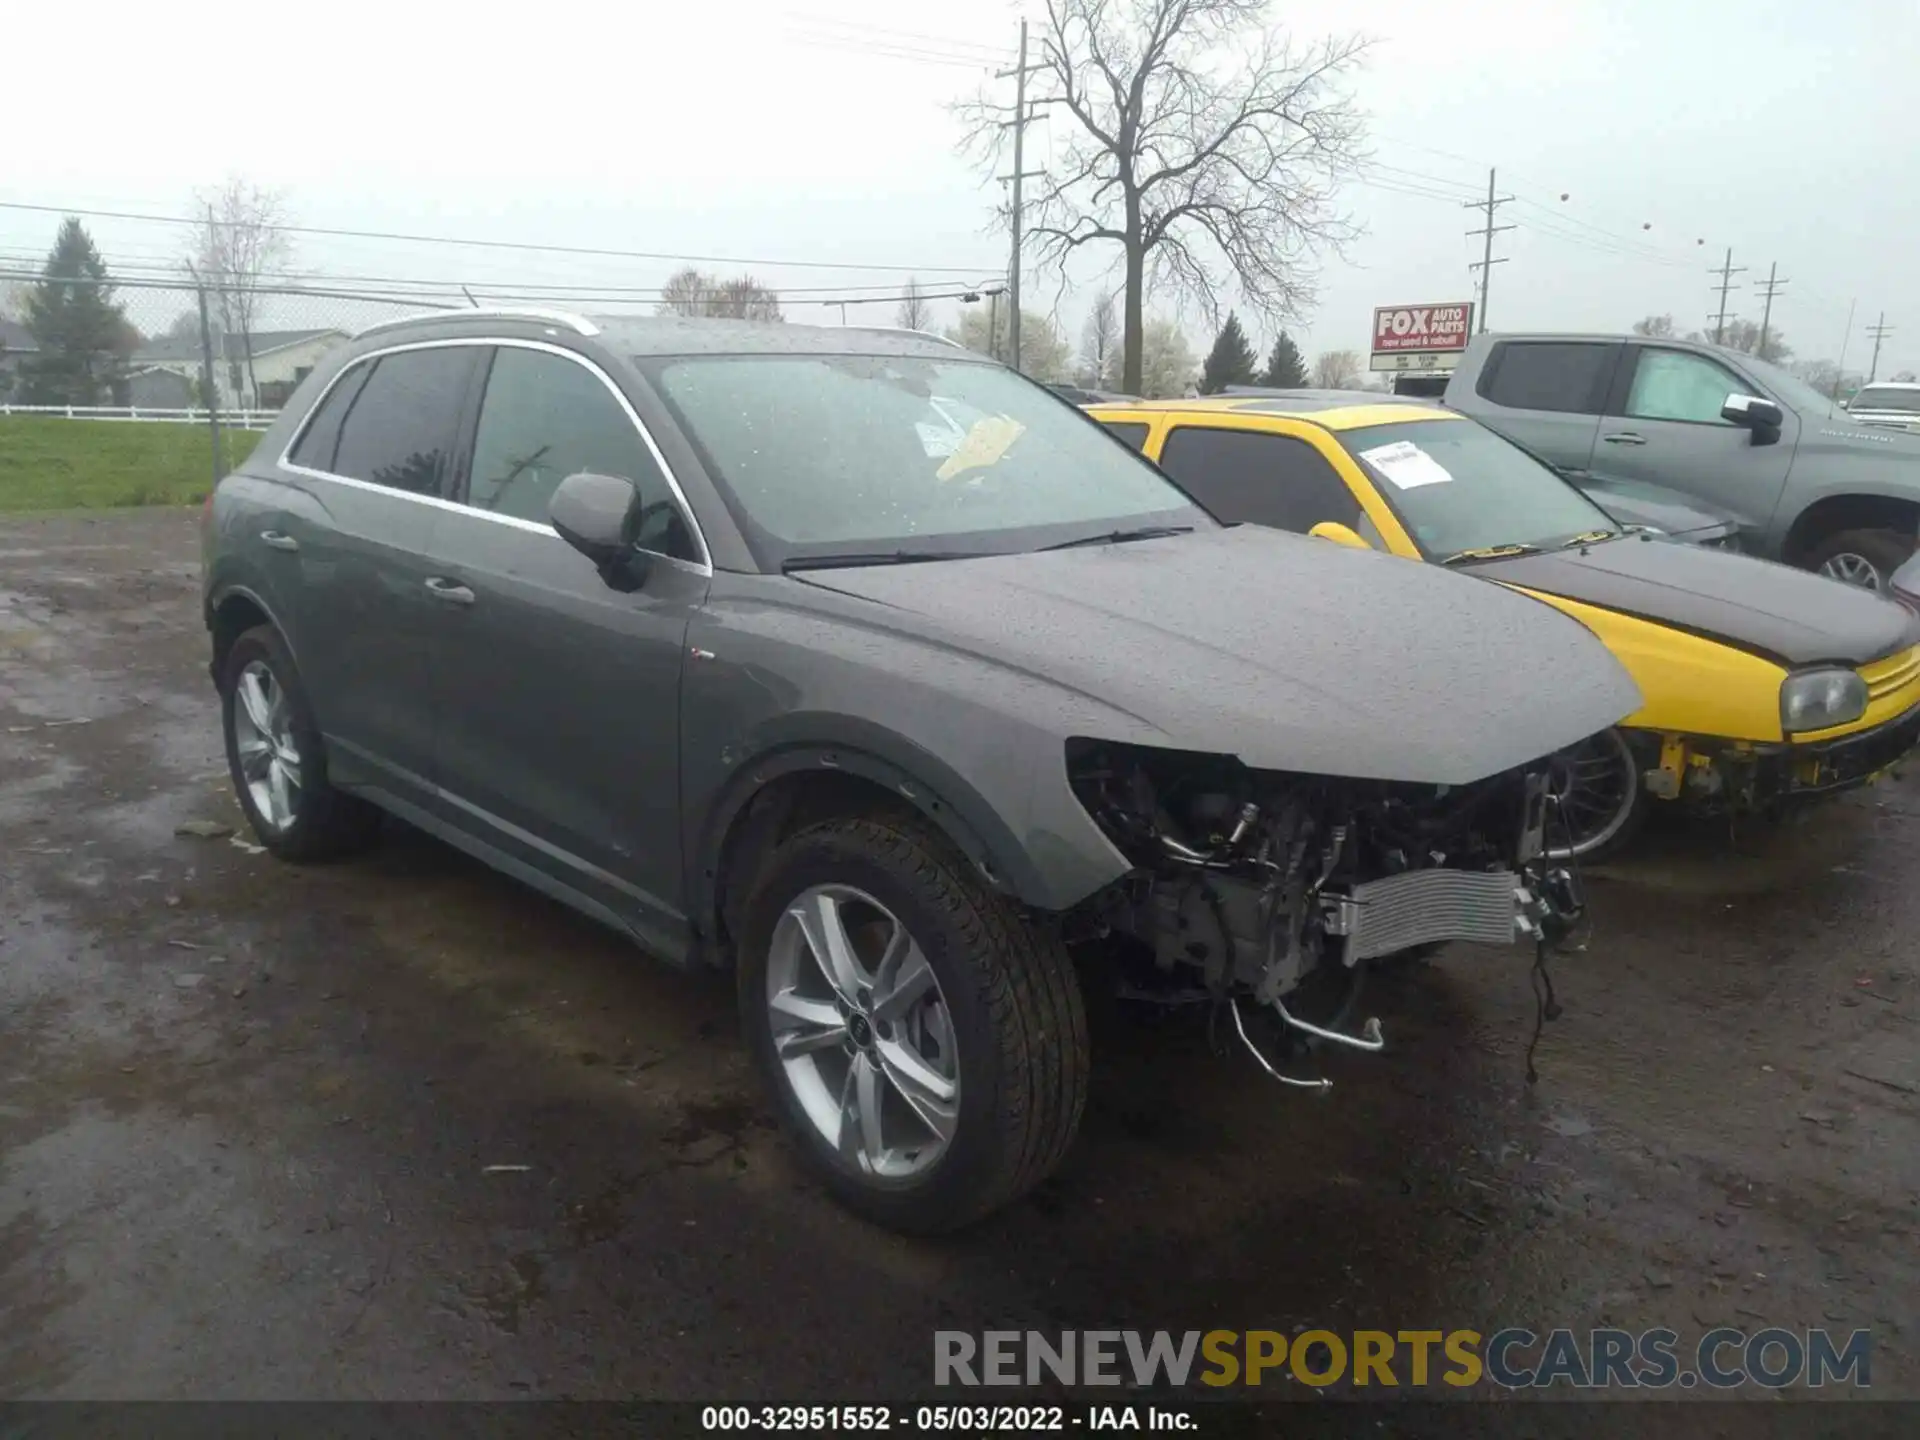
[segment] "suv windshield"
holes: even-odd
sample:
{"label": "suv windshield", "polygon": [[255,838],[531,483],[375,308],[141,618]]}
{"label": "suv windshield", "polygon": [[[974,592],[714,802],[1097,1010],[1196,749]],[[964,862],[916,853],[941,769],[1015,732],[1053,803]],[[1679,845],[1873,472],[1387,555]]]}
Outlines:
{"label": "suv windshield", "polygon": [[1518,545],[1543,549],[1578,536],[1619,533],[1614,521],[1554,471],[1476,422],[1462,419],[1402,422],[1333,432],[1366,471],[1426,554],[1446,558],[1463,552]]}
{"label": "suv windshield", "polygon": [[1212,529],[1217,523],[1150,464],[1068,403],[1004,367],[969,359],[785,354],[652,357],[640,361],[704,460],[763,564],[770,568],[801,558],[893,551],[932,556],[1011,552],[1119,531],[1171,526]]}
{"label": "suv windshield", "polygon": [[1851,399],[1849,408],[1855,410],[1876,410],[1920,413],[1920,387],[1868,387],[1861,390]]}

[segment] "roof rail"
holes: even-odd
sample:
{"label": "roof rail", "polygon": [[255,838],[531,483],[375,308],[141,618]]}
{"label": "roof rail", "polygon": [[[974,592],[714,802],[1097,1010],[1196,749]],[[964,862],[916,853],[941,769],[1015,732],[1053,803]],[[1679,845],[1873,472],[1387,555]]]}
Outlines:
{"label": "roof rail", "polygon": [[600,333],[598,327],[582,316],[561,310],[530,307],[473,307],[467,308],[423,311],[368,325],[357,332],[354,338],[403,325],[438,319],[462,319],[470,317],[541,320],[563,325],[581,335],[592,336]]}
{"label": "roof rail", "polygon": [[934,332],[909,327],[870,325],[848,327],[827,327],[831,328],[847,328],[865,333],[910,335],[931,340],[954,348],[965,349],[964,345],[948,336],[938,334]]}

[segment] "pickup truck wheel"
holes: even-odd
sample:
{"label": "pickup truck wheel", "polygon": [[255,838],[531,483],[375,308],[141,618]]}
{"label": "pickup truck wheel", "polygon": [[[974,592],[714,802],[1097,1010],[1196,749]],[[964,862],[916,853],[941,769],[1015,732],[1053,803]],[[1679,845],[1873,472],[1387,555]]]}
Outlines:
{"label": "pickup truck wheel", "polygon": [[1807,558],[1807,567],[1836,580],[1883,593],[1888,593],[1892,574],[1914,553],[1914,539],[1888,530],[1852,530],[1835,534],[1816,546]]}
{"label": "pickup truck wheel", "polygon": [[334,789],[328,782],[322,741],[292,658],[279,634],[269,626],[258,626],[238,636],[228,653],[220,682],[224,738],[230,772],[239,803],[261,845],[283,860],[304,861],[335,857],[365,848],[376,837],[381,812],[362,800]]}
{"label": "pickup truck wheel", "polygon": [[1619,729],[1610,729],[1556,756],[1552,786],[1558,801],[1558,818],[1549,810],[1546,839],[1549,858],[1600,861],[1622,851],[1633,841],[1644,822],[1648,800],[1644,791],[1639,764]]}
{"label": "pickup truck wheel", "polygon": [[769,859],[747,908],[737,975],[744,1030],[756,1064],[776,1096],[783,1124],[827,1187],[849,1208],[886,1228],[922,1235],[956,1230],[1013,1200],[1046,1177],[1070,1147],[1084,1106],[1089,1060],[1084,1003],[1064,945],[990,888],[939,837],[904,820],[859,818],[823,823],[788,839]]}

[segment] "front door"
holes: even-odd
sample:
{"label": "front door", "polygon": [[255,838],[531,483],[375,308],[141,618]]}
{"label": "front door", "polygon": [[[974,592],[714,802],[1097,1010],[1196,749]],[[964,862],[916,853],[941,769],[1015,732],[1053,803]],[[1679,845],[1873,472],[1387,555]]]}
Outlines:
{"label": "front door", "polygon": [[1797,439],[1798,417],[1785,410],[1784,429],[1771,443],[1757,444],[1753,431],[1723,419],[1720,412],[1730,394],[1754,394],[1753,384],[1716,360],[1694,352],[1651,345],[1634,345],[1601,424],[1592,467],[1595,472],[1661,483],[1719,505],[1739,518],[1751,536],[1765,535],[1784,487]]}
{"label": "front door", "polygon": [[[606,377],[582,358],[553,348],[502,344],[490,354],[460,505],[437,515],[425,590],[435,608],[432,668],[438,696],[440,797],[455,821],[504,854],[581,892],[671,955],[685,946],[679,815],[680,688],[689,618],[705,598],[710,574],[688,520],[631,411]],[[652,559],[646,583],[630,594],[616,590],[548,524],[548,501],[562,478],[584,470],[633,480],[655,516],[636,542]]]}

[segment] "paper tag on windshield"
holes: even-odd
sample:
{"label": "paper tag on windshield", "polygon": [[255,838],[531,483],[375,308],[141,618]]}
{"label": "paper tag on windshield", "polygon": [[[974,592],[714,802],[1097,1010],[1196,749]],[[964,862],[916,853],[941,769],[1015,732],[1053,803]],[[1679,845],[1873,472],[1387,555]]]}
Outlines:
{"label": "paper tag on windshield", "polygon": [[1446,483],[1453,479],[1452,475],[1430,455],[1411,442],[1401,441],[1360,452],[1360,458],[1370,464],[1385,478],[1400,489],[1410,489],[1437,483]]}

